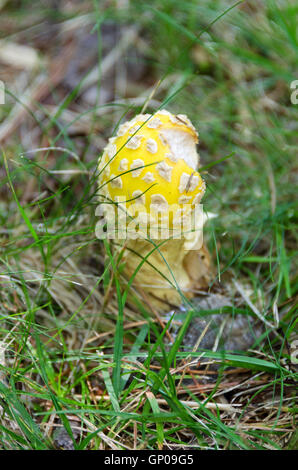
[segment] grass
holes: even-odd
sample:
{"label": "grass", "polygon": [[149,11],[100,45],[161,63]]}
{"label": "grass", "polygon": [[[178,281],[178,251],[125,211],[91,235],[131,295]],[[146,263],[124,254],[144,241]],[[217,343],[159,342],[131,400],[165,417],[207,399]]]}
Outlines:
{"label": "grass", "polygon": [[[290,83],[297,78],[297,7],[294,2],[228,2],[156,0],[149,3],[128,1],[123,7],[112,2],[87,2],[59,10],[43,9],[38,1],[35,9],[27,2],[6,2],[1,13],[1,38],[33,48],[44,61],[35,68],[22,70],[11,65],[1,69],[0,78],[6,85],[6,104],[0,106],[0,449],[49,449],[61,447],[57,433],[66,432],[70,446],[76,449],[293,449],[298,446],[295,419],[297,412],[297,367],[293,362],[293,343],[297,335],[297,205],[295,199],[297,135],[297,106],[291,103]],[[217,215],[207,223],[204,234],[216,270],[207,292],[223,294],[230,302],[223,308],[199,309],[193,304],[158,321],[140,294],[123,279],[121,260],[114,257],[108,244],[95,239],[95,210],[98,204],[95,169],[99,155],[120,122],[141,111],[145,104],[149,113],[163,106],[174,112],[187,114],[199,130],[202,173],[207,185],[203,208]],[[186,352],[183,341],[192,320],[199,316],[208,320],[215,312],[232,320],[241,315],[263,324],[263,331],[248,350],[202,349]],[[96,59],[82,71],[67,68],[62,64],[84,63],[84,54],[71,52],[71,38],[81,41],[88,35],[94,38]],[[103,68],[106,55],[117,51],[129,32],[135,31],[134,45],[126,49],[109,72]],[[94,83],[92,105],[88,104],[84,89],[95,69],[100,73]],[[47,90],[26,99],[29,85],[38,77]],[[60,60],[61,78],[51,76],[51,67]],[[11,112],[19,102],[18,114],[27,110],[17,123]],[[121,29],[122,39],[108,46],[111,36]],[[59,24],[52,46],[48,39]],[[105,101],[101,96],[111,94],[112,80],[112,98]]]}

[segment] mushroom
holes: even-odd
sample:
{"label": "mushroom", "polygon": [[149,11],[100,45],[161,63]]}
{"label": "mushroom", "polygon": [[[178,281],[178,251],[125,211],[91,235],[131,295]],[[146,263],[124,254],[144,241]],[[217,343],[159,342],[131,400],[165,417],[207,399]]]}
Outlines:
{"label": "mushroom", "polygon": [[198,134],[188,118],[184,115],[174,115],[164,109],[152,114],[141,114],[120,126],[116,135],[110,139],[99,162],[99,191],[110,238],[114,239],[114,249],[124,249],[123,258],[125,262],[124,274],[129,280],[138,268],[134,281],[136,288],[140,288],[151,297],[151,301],[162,310],[166,310],[169,304],[177,306],[181,304],[183,296],[190,298],[196,290],[207,285],[209,267],[208,254],[202,243],[202,214],[200,202],[205,190],[205,183],[198,172],[199,156],[196,151],[198,140]]}

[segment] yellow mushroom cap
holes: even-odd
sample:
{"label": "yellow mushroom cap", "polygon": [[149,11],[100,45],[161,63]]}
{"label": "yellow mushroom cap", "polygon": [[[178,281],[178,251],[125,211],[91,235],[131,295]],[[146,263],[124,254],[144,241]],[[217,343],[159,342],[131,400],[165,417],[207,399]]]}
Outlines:
{"label": "yellow mushroom cap", "polygon": [[196,149],[198,134],[186,115],[174,115],[162,109],[153,115],[148,114],[140,115],[120,126],[115,137],[110,138],[99,163],[99,172],[100,194],[113,201],[126,201],[127,210],[136,204],[142,204],[147,213],[160,213],[166,215],[170,207],[175,207],[174,215],[181,215],[186,207],[191,208],[200,202],[205,190],[205,184],[197,170],[199,159]]}

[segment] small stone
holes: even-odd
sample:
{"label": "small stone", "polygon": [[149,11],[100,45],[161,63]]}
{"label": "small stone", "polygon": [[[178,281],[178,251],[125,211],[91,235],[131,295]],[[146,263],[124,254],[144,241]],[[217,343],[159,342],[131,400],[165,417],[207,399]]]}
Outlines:
{"label": "small stone", "polygon": [[[61,427],[55,427],[53,434],[53,439],[54,445],[56,449],[67,450],[73,450],[75,449],[73,441],[66,430],[61,423]],[[69,421],[75,441],[76,439],[77,441],[80,435],[80,431],[76,428],[78,425],[78,423],[74,421]]]}
{"label": "small stone", "polygon": [[[193,349],[209,322],[211,322],[199,345],[199,348],[208,349],[212,350],[218,335],[220,334],[217,351],[222,350],[247,350],[261,334],[262,329],[261,325],[256,326],[256,321],[252,318],[239,314],[237,315],[225,313],[216,313],[205,317],[195,316],[183,340],[184,350],[191,351]],[[232,305],[231,300],[224,296],[217,294],[209,294],[204,297],[197,297],[192,300],[193,307],[196,311],[217,309],[219,310]]]}

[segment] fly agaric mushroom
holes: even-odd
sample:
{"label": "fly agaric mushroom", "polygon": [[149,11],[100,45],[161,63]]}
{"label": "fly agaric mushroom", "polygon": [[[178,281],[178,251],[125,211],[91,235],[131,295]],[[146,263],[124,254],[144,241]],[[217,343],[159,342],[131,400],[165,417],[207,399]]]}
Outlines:
{"label": "fly agaric mushroom", "polygon": [[[115,234],[116,246],[124,249],[125,264],[124,273],[130,279],[140,263],[145,259],[135,277],[135,285],[151,296],[151,301],[160,308],[167,308],[165,302],[175,305],[181,305],[181,292],[187,297],[191,297],[195,289],[201,288],[207,284],[209,267],[208,254],[202,243],[202,219],[193,228],[193,216],[205,190],[205,184],[197,170],[199,162],[199,157],[196,151],[198,134],[186,115],[174,115],[162,109],[153,115],[147,114],[137,115],[134,119],[121,125],[115,137],[110,138],[99,163],[99,193],[104,197],[103,210],[106,219],[115,215],[115,206],[118,211],[118,228]],[[133,236],[128,229],[133,227]]]}

